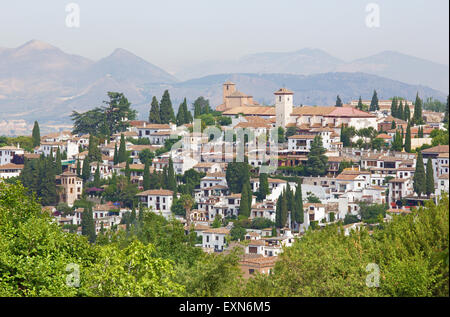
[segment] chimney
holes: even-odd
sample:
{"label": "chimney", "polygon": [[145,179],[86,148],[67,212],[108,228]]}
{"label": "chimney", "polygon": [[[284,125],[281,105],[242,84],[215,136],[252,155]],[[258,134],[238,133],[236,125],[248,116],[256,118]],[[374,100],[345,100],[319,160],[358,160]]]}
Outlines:
{"label": "chimney", "polygon": [[143,126],[146,127],[146,123],[145,120]]}

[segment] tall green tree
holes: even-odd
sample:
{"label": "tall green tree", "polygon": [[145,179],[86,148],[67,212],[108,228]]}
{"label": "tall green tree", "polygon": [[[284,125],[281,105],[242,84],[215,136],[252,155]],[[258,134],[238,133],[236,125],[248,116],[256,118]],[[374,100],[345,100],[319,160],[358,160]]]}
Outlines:
{"label": "tall green tree", "polygon": [[115,143],[114,153],[113,160],[114,165],[117,165],[119,162],[119,158],[118,154],[117,143]]}
{"label": "tall green tree", "polygon": [[211,112],[212,112],[209,105],[209,100],[201,96],[202,97],[199,97],[195,100],[193,105],[194,109],[194,117],[196,118],[202,115],[203,114],[207,114]]}
{"label": "tall green tree", "polygon": [[126,160],[125,173],[125,175],[128,181],[130,181],[131,173],[130,167],[129,160]]}
{"label": "tall green tree", "polygon": [[397,99],[398,98],[394,97],[391,102],[391,116],[395,118],[397,118],[397,113],[398,115],[397,108]]}
{"label": "tall green tree", "polygon": [[405,139],[404,148],[406,152],[411,153],[411,127],[409,121],[408,123],[406,133]]}
{"label": "tall green tree", "polygon": [[81,177],[81,168],[80,161],[81,160],[77,159],[76,172],[77,176],[80,177]]}
{"label": "tall green tree", "polygon": [[87,182],[89,179],[91,175],[90,164],[89,158],[90,157],[86,156],[83,162],[82,171],[82,178],[84,182]]}
{"label": "tall green tree", "polygon": [[338,107],[342,107],[343,105],[343,104],[340,97],[338,96],[340,95],[337,95],[336,102],[335,106]]}
{"label": "tall green tree", "polygon": [[395,151],[402,151],[403,145],[403,140],[401,136],[401,134],[399,130],[397,130],[392,142],[392,150]]}
{"label": "tall green tree", "polygon": [[177,183],[174,168],[173,161],[171,157],[169,159],[169,163],[167,173],[168,180],[167,181],[167,187],[168,189],[174,191],[172,192],[176,192],[177,188]]}
{"label": "tall green tree", "polygon": [[259,199],[261,200],[265,199],[267,195],[269,192],[269,188],[268,177],[267,173],[260,173],[259,178]]}
{"label": "tall green tree", "polygon": [[173,109],[172,104],[168,90],[165,90],[162,97],[160,104],[160,115],[161,123],[167,124],[171,122],[175,123],[177,121],[176,120]]}
{"label": "tall green tree", "polygon": [[121,136],[119,149],[118,154],[118,159],[119,163],[125,162],[127,159],[126,146],[125,137],[124,139],[124,135],[122,132]]}
{"label": "tall green tree", "polygon": [[149,162],[147,160],[145,163],[143,175],[143,189],[145,190],[149,190],[151,185],[150,172]]}
{"label": "tall green tree", "polygon": [[239,215],[242,215],[246,217],[249,217],[250,213],[250,209],[251,207],[249,206],[248,195],[249,195],[247,183],[245,183],[242,189],[241,196],[239,211]]}
{"label": "tall green tree", "polygon": [[178,127],[179,126],[185,124],[191,123],[193,119],[191,114],[187,107],[187,102],[185,97],[184,100],[181,104],[180,104],[177,115],[176,119]]}
{"label": "tall green tree", "polygon": [[418,194],[419,197],[421,197],[421,194],[426,193],[426,176],[424,168],[423,157],[421,152],[418,152],[415,171],[413,179],[413,186],[414,192]]}
{"label": "tall green tree", "polygon": [[375,111],[379,110],[379,107],[377,93],[375,89],[372,97],[371,102],[369,109],[369,111]]}
{"label": "tall green tree", "polygon": [[160,113],[160,109],[158,101],[155,96],[153,96],[151,104],[151,108],[149,114],[149,122],[155,124],[160,124],[161,122]]}
{"label": "tall green tree", "polygon": [[397,117],[402,120],[404,120],[404,112],[403,103],[400,99],[400,101],[398,109]]}
{"label": "tall green tree", "polygon": [[229,188],[232,193],[240,193],[245,182],[249,180],[250,174],[250,170],[249,165],[245,162],[231,162],[227,164],[226,175],[227,184]]}
{"label": "tall green tree", "polygon": [[404,115],[403,121],[404,119],[404,121],[408,121],[409,123],[411,115],[410,113],[410,109],[409,106],[405,100]]}
{"label": "tall green tree", "polygon": [[301,181],[298,181],[297,184],[296,191],[294,197],[294,203],[295,207],[294,218],[295,222],[302,224],[304,221],[304,216],[303,203],[302,194]]}
{"label": "tall green tree", "polygon": [[61,174],[62,173],[62,169],[61,154],[60,149],[58,146],[55,160],[55,166],[56,170],[55,171],[57,175]]}
{"label": "tall green tree", "polygon": [[101,161],[102,158],[100,148],[99,150],[98,143],[98,138],[93,135],[90,135],[89,139],[88,154],[88,155],[90,162]]}
{"label": "tall green tree", "polygon": [[85,208],[84,212],[82,213],[81,222],[82,235],[86,236],[88,238],[89,242],[94,243],[96,239],[95,224],[93,217],[92,207],[87,207],[89,208]]}
{"label": "tall green tree", "polygon": [[327,171],[327,165],[328,159],[325,154],[327,150],[323,146],[322,139],[318,134],[312,142],[311,147],[306,164],[306,169],[309,174],[313,176],[325,175]]}
{"label": "tall green tree", "polygon": [[432,160],[431,158],[428,158],[427,162],[426,173],[426,193],[428,198],[430,198],[430,195],[435,192],[435,188],[434,175]]}
{"label": "tall green tree", "polygon": [[94,179],[93,183],[94,187],[100,187],[100,169],[99,162],[97,162],[96,170],[94,174]]}
{"label": "tall green tree", "polygon": [[364,105],[363,107],[363,105],[361,96],[360,95],[358,102],[357,109],[362,110],[363,110]]}
{"label": "tall green tree", "polygon": [[37,121],[35,121],[34,124],[32,132],[32,135],[33,147],[39,146],[40,144],[40,130],[39,125]]}
{"label": "tall green tree", "polygon": [[422,115],[422,101],[419,97],[418,93],[417,91],[416,98],[414,105],[414,110],[413,119],[414,125],[420,125],[424,123]]}
{"label": "tall green tree", "polygon": [[283,191],[283,192],[278,199],[276,207],[276,227],[281,228],[283,228],[286,224],[288,213],[287,199],[285,191]]}

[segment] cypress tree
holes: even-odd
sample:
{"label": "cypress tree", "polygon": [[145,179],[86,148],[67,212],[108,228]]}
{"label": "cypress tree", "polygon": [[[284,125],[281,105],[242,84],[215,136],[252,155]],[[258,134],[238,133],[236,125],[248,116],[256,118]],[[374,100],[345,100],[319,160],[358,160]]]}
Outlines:
{"label": "cypress tree", "polygon": [[404,114],[403,103],[401,100],[398,108],[397,118],[401,119],[402,121],[404,118]]}
{"label": "cypress tree", "polygon": [[323,146],[322,140],[320,136],[316,136],[312,142],[310,152],[308,156],[308,159],[306,163],[306,169],[309,174],[313,176],[323,175],[326,174],[328,158],[325,154],[327,150]]}
{"label": "cypress tree", "polygon": [[82,233],[84,235],[88,238],[89,242],[94,243],[96,239],[95,226],[95,222],[94,222],[92,209],[90,206],[89,208],[85,209],[82,215],[81,221]]}
{"label": "cypress tree", "polygon": [[268,176],[267,173],[260,173],[259,178],[260,185],[259,186],[259,197],[261,200],[265,199],[267,195],[269,192]]}
{"label": "cypress tree", "polygon": [[131,173],[128,159],[126,162],[125,173],[125,175],[128,181],[130,181]]}
{"label": "cypress tree", "polygon": [[409,106],[405,100],[404,115],[403,121],[404,120],[409,122],[410,120],[410,110]]}
{"label": "cypress tree", "polygon": [[145,163],[145,165],[143,175],[143,189],[145,190],[149,190],[151,185],[150,172],[149,168],[149,164],[148,159]]}
{"label": "cypress tree", "polygon": [[161,123],[167,124],[171,122],[176,122],[176,121],[170,97],[168,90],[165,90],[162,97],[160,104],[160,117]]}
{"label": "cypress tree", "polygon": [[87,182],[89,179],[91,174],[90,167],[90,163],[89,158],[90,157],[86,156],[83,162],[82,173],[82,178],[84,182]]}
{"label": "cypress tree", "polygon": [[41,202],[43,206],[50,205],[55,205],[58,201],[58,194],[56,189],[55,178],[55,170],[53,164],[53,162],[49,157],[41,162],[42,165],[39,172],[40,177],[38,180],[38,194],[41,199]]}
{"label": "cypress tree", "polygon": [[302,224],[304,221],[304,216],[303,203],[302,194],[301,183],[299,180],[297,183],[297,186],[294,198],[294,203],[296,207],[295,220],[297,223]]}
{"label": "cypress tree", "polygon": [[396,129],[396,124],[394,119],[391,124],[391,129]]}
{"label": "cypress tree", "polygon": [[360,95],[358,102],[357,108],[360,110],[363,110],[363,105],[361,96]]}
{"label": "cypress tree", "polygon": [[426,176],[424,168],[423,157],[421,152],[419,152],[417,157],[415,173],[413,179],[413,184],[414,192],[418,194],[419,197],[421,197],[421,194],[426,192]]}
{"label": "cypress tree", "polygon": [[374,90],[374,91],[371,102],[369,110],[372,111],[374,111],[379,110],[378,99],[376,90]]}
{"label": "cypress tree", "polygon": [[157,189],[162,187],[162,185],[160,179],[160,175],[156,172],[156,168],[151,175],[150,178],[149,184],[149,188],[147,189]]}
{"label": "cypress tree", "polygon": [[62,169],[61,156],[60,149],[58,146],[55,160],[56,174],[58,175],[62,173]]}
{"label": "cypress tree", "polygon": [[76,171],[77,176],[80,177],[81,177],[81,168],[80,161],[78,158],[77,162]]}
{"label": "cypress tree", "polygon": [[121,137],[120,144],[118,154],[118,159],[119,163],[125,162],[127,159],[126,146],[125,137],[124,139],[124,135],[122,132]]}
{"label": "cypress tree", "polygon": [[153,96],[151,104],[151,108],[149,114],[149,122],[155,124],[160,124],[161,122],[160,113],[160,109],[158,101],[155,96]]}
{"label": "cypress tree", "polygon": [[422,101],[419,97],[418,93],[417,91],[414,107],[414,112],[413,119],[414,125],[418,125],[423,124],[422,111]]}
{"label": "cypress tree", "polygon": [[168,170],[166,166],[164,166],[163,169],[161,177],[161,184],[164,189],[169,189],[168,172]]}
{"label": "cypress tree", "polygon": [[397,118],[397,99],[395,96],[392,100],[391,105],[391,116],[395,118]]}
{"label": "cypress tree", "polygon": [[32,132],[32,137],[33,147],[35,147],[40,145],[40,130],[39,125],[37,121],[36,122],[35,120],[34,125]]}
{"label": "cypress tree", "polygon": [[339,96],[340,95],[337,95],[336,102],[335,106],[338,107],[342,107],[343,105],[343,104]]}
{"label": "cypress tree", "polygon": [[88,154],[89,160],[92,162],[97,161],[101,161],[101,159],[102,159],[100,150],[98,146],[97,139],[92,135],[90,135],[89,141]]}
{"label": "cypress tree", "polygon": [[119,162],[118,152],[117,147],[117,143],[115,143],[115,146],[113,159],[114,165],[117,165]]}
{"label": "cypress tree", "polygon": [[251,211],[252,205],[253,192],[252,192],[249,180],[247,180],[245,184],[243,185],[247,187],[247,191],[248,195],[247,195],[249,210],[248,216],[249,216]]}
{"label": "cypress tree", "polygon": [[430,158],[428,158],[426,170],[426,193],[428,198],[430,198],[430,196],[433,192],[434,193],[435,188],[434,181],[434,174],[433,170],[432,159]]}
{"label": "cypress tree", "polygon": [[245,217],[249,217],[250,214],[250,210],[248,198],[248,187],[244,185],[242,189],[241,196],[239,212],[239,214],[245,216]]}
{"label": "cypress tree", "polygon": [[171,156],[169,159],[169,164],[167,174],[168,181],[167,185],[168,189],[174,191],[172,192],[176,192],[177,186],[176,178],[174,170],[173,162]]}
{"label": "cypress tree", "polygon": [[392,150],[395,151],[402,151],[403,144],[403,140],[402,138],[399,130],[397,130],[392,143]]}
{"label": "cypress tree", "polygon": [[186,123],[186,118],[187,114],[185,111],[184,105],[186,101],[186,98],[185,98],[183,103],[181,103],[178,109],[178,114],[177,112],[176,120],[177,126],[180,126]]}
{"label": "cypress tree", "polygon": [[404,148],[406,152],[411,153],[411,130],[410,123],[408,122],[406,134]]}
{"label": "cypress tree", "polygon": [[96,170],[94,176],[94,187],[99,187],[100,185],[100,169],[99,162],[97,162],[97,165]]}
{"label": "cypress tree", "polygon": [[287,196],[285,192],[283,195],[283,198],[281,202],[281,228],[285,226],[287,221],[288,211]]}

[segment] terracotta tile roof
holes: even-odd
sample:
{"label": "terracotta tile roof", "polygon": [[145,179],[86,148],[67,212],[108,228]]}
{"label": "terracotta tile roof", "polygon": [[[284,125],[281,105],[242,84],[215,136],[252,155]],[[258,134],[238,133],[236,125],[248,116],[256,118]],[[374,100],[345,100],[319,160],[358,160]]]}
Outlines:
{"label": "terracotta tile roof", "polygon": [[173,196],[173,191],[169,190],[161,189],[153,189],[155,190],[150,190],[144,191],[140,193],[137,194],[137,196],[147,196],[151,195],[168,196]]}
{"label": "terracotta tile roof", "polygon": [[439,145],[437,146],[423,150],[422,152],[423,154],[427,153],[449,153],[449,145]]}
{"label": "terracotta tile roof", "polygon": [[225,228],[213,228],[203,231],[204,233],[221,234],[229,234],[230,230],[229,230]]}
{"label": "terracotta tile roof", "polygon": [[170,125],[168,124],[157,124],[145,122],[145,127],[144,124],[139,125],[135,126],[138,129],[170,129]]}
{"label": "terracotta tile roof", "polygon": [[25,165],[21,164],[7,163],[9,164],[0,165],[0,170],[13,169],[23,169]]}
{"label": "terracotta tile roof", "polygon": [[285,88],[281,88],[275,92],[273,93],[276,95],[291,95],[295,94],[291,91]]}
{"label": "terracotta tile roof", "polygon": [[314,139],[315,137],[315,135],[293,135],[289,137],[287,138],[289,139]]}
{"label": "terracotta tile roof", "polygon": [[392,136],[382,133],[382,134],[377,135],[376,139],[377,138],[386,139],[392,139]]}
{"label": "terracotta tile roof", "polygon": [[237,107],[227,110],[223,112],[223,115],[237,115],[241,113],[245,115],[258,115],[271,116],[275,116],[275,107],[267,106],[243,106],[241,107]]}

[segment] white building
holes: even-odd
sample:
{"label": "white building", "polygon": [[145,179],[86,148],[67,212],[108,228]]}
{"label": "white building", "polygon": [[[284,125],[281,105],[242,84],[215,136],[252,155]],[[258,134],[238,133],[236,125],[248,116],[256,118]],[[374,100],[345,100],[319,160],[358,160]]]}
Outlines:
{"label": "white building", "polygon": [[144,205],[146,207],[157,213],[161,212],[163,216],[168,217],[171,213],[171,208],[173,201],[173,191],[169,190],[161,189],[157,189],[153,190],[148,190],[137,194],[140,200]]}
{"label": "white building", "polygon": [[205,249],[213,249],[215,253],[216,252],[222,252],[227,244],[226,240],[226,236],[229,234],[229,230],[225,228],[210,228],[212,229],[204,230],[201,232],[202,238],[202,247]]}
{"label": "white building", "polygon": [[17,147],[11,146],[2,146],[4,147],[0,147],[0,165],[8,164],[11,163],[15,155],[22,155],[24,154],[24,150],[20,148],[19,147],[18,145]]}

